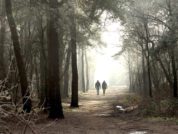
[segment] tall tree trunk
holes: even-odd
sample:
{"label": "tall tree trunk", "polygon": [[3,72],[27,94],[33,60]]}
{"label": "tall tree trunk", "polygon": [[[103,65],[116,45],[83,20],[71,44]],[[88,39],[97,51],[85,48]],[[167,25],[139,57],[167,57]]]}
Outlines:
{"label": "tall tree trunk", "polygon": [[171,89],[173,84],[173,83],[169,75],[169,73],[166,69],[161,59],[161,58],[156,55],[155,55],[157,60],[158,60],[159,63],[161,68],[163,71],[167,81],[169,82]]}
{"label": "tall tree trunk", "polygon": [[21,53],[20,45],[15,22],[12,14],[12,7],[11,0],[5,0],[5,4],[7,17],[11,33],[11,37],[13,42],[14,51],[16,59],[19,75],[21,88],[21,93],[23,97],[23,109],[24,111],[29,112],[31,111],[31,102],[30,97],[29,99],[30,94],[28,90],[28,86],[27,77],[24,64],[23,59]]}
{"label": "tall tree trunk", "polygon": [[60,74],[59,69],[59,45],[61,45],[58,41],[58,33],[56,29],[56,26],[58,19],[56,14],[58,9],[57,10],[57,5],[58,1],[56,0],[50,0],[49,3],[49,8],[51,9],[49,13],[48,20],[47,30],[48,48],[48,83],[49,101],[49,118],[55,119],[56,118],[64,118],[62,106],[61,99],[60,91],[59,78]]}
{"label": "tall tree trunk", "polygon": [[69,68],[71,55],[71,51],[70,44],[67,52],[67,55],[65,65],[64,79],[64,97],[69,97]]}
{"label": "tall tree trunk", "polygon": [[32,40],[31,38],[32,32],[31,34],[31,29],[32,25],[31,27],[31,22],[29,21],[25,23],[24,36],[25,34],[24,39],[24,49],[25,53],[24,54],[26,58],[25,60],[26,62],[25,66],[26,64],[28,68],[27,70],[27,74],[30,88],[33,90],[32,87],[32,82],[34,71],[34,58],[32,52],[33,51],[32,48],[32,42],[31,44]]}
{"label": "tall tree trunk", "polygon": [[173,80],[173,97],[177,97],[178,96],[177,93],[177,72],[176,67],[175,56],[174,52],[175,54],[174,50],[170,51],[172,52],[171,55],[172,68]]}
{"label": "tall tree trunk", "polygon": [[89,89],[89,83],[90,85],[89,76],[89,68],[88,61],[87,52],[85,50],[85,55],[86,69],[86,91],[90,90]]}
{"label": "tall tree trunk", "polygon": [[42,25],[42,19],[41,17],[41,22],[40,22],[41,24],[39,32],[40,44],[40,89],[39,93],[40,101],[39,106],[41,106],[45,108],[47,108],[47,99],[48,101],[47,92],[47,59],[45,51],[44,35],[44,31]]}
{"label": "tall tree trunk", "polygon": [[171,43],[172,47],[170,51],[171,64],[172,70],[173,79],[172,82],[173,93],[173,97],[178,97],[177,92],[177,72],[176,63],[175,54],[175,50],[173,49],[176,49],[177,41],[176,36],[177,32],[175,27],[178,27],[175,25],[177,25],[176,23],[178,22],[174,21],[173,4],[174,2],[172,0],[168,0],[166,4],[167,4],[169,16],[168,16],[169,18],[168,23],[169,23],[171,27],[171,31],[170,29],[169,33],[170,34],[169,37],[170,35],[169,39]]}
{"label": "tall tree trunk", "polygon": [[36,78],[35,81],[36,79],[35,85],[36,83],[35,87],[37,91],[38,98],[41,98],[39,97],[40,93],[40,79],[39,74],[38,61],[37,63],[38,58],[35,58],[38,56],[35,56],[34,60],[35,68],[35,74]]}
{"label": "tall tree trunk", "polygon": [[84,57],[84,48],[82,46],[81,57],[82,63],[81,64],[81,68],[82,82],[82,91],[85,92],[86,92],[85,81],[85,72],[84,67],[85,69],[84,60],[85,60]]}
{"label": "tall tree trunk", "polygon": [[142,47],[142,76],[143,80],[142,87],[142,93],[146,98],[147,94],[147,82],[146,78],[147,74],[146,76],[145,62],[145,58],[144,49],[143,43],[141,47]]}
{"label": "tall tree trunk", "polygon": [[128,52],[128,64],[129,78],[129,84],[130,82],[129,88],[130,92],[133,91],[133,85],[132,74],[131,65],[130,52]]}
{"label": "tall tree trunk", "polygon": [[59,53],[59,71],[61,72],[59,77],[60,79],[59,80],[60,82],[61,96],[63,96],[64,90],[63,86],[64,88],[64,76],[65,70],[64,66],[65,52],[65,45],[63,41],[63,34],[64,36],[63,32],[62,28],[63,29],[61,25],[59,24],[58,23],[58,28],[61,29],[59,34],[58,35],[59,45],[60,43],[59,50],[60,50]]}
{"label": "tall tree trunk", "polygon": [[148,25],[149,24],[145,23],[144,24],[146,35],[146,42],[145,40],[146,48],[146,62],[147,66],[148,80],[149,92],[149,96],[152,97],[153,97],[152,93],[152,89],[151,74],[151,70],[150,61],[150,57],[149,42],[149,37],[150,33],[149,35]]}
{"label": "tall tree trunk", "polygon": [[42,48],[39,48],[43,50],[40,50],[40,93],[39,91],[40,95],[39,94],[40,98],[40,102],[39,105],[42,106],[42,104],[45,109],[47,106],[48,97],[47,96],[48,92],[47,94],[47,66],[46,57],[45,59],[44,54],[46,53],[41,51],[46,51]]}
{"label": "tall tree trunk", "polygon": [[5,65],[4,54],[4,47],[5,33],[5,10],[4,1],[1,1],[1,10],[2,8],[1,12],[1,16],[2,16],[0,20],[1,25],[0,26],[0,80],[3,80],[5,78],[6,74],[5,71],[6,73],[5,69]]}
{"label": "tall tree trunk", "polygon": [[148,77],[148,81],[149,85],[148,83],[149,87],[149,96],[152,97],[153,97],[152,92],[152,88],[151,75],[151,70],[150,61],[150,57],[148,45],[147,43],[147,52],[148,54],[146,58],[147,64],[147,69]]}
{"label": "tall tree trunk", "polygon": [[149,87],[149,96],[152,97],[153,97],[152,90],[152,84],[151,79],[151,75],[150,62],[149,57],[147,57],[147,65],[148,77],[148,81],[149,85],[148,83]]}
{"label": "tall tree trunk", "polygon": [[79,107],[78,102],[78,76],[77,61],[77,51],[76,36],[76,23],[74,13],[72,13],[71,18],[71,24],[72,22],[70,29],[71,42],[72,56],[72,90],[71,103],[71,107]]}

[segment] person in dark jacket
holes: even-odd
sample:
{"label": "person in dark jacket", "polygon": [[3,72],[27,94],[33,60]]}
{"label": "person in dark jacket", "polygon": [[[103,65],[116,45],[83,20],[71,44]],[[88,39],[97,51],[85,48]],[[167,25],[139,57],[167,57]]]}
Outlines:
{"label": "person in dark jacket", "polygon": [[97,91],[97,95],[99,95],[99,91],[101,86],[99,80],[97,80],[96,84],[95,82],[95,87]]}
{"label": "person in dark jacket", "polygon": [[102,84],[103,95],[105,95],[105,92],[107,88],[107,84],[104,80]]}

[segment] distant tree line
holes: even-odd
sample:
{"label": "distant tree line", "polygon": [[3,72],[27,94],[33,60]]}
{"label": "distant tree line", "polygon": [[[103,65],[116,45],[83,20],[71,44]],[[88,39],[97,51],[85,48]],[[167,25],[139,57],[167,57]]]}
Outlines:
{"label": "distant tree line", "polygon": [[178,6],[178,2],[174,0],[153,0],[149,1],[143,0],[135,0],[127,5],[124,15],[123,24],[125,27],[124,43],[122,51],[118,53],[118,55],[123,54],[127,55],[128,68],[129,70],[130,90],[138,93],[146,97],[152,98],[156,96],[160,96],[177,98],[178,96],[177,76],[178,60],[178,38],[177,34],[178,30],[178,12],[177,10]]}

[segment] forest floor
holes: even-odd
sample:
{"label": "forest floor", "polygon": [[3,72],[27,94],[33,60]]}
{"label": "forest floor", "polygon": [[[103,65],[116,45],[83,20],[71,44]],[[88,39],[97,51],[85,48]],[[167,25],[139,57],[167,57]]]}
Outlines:
{"label": "forest floor", "polygon": [[[70,100],[65,100],[63,104],[64,109],[65,119],[61,120],[50,120],[46,118],[46,115],[40,115],[37,120],[34,124],[30,123],[25,125],[26,124],[15,122],[9,122],[8,125],[11,129],[12,134],[52,134],[178,134],[178,126],[176,122],[172,121],[166,121],[157,119],[145,118],[138,116],[136,110],[128,112],[120,112],[116,107],[118,105],[122,106],[123,100],[128,94],[128,92],[122,89],[115,88],[111,89],[108,89],[105,96],[101,94],[101,95],[97,96],[95,90],[92,90],[84,94],[80,94],[80,107],[75,109],[69,108]],[[0,134],[4,134],[1,131]]]}

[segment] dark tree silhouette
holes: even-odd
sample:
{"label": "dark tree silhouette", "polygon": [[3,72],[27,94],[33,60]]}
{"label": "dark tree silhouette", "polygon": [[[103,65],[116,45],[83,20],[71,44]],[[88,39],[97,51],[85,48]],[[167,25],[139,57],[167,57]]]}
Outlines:
{"label": "dark tree silhouette", "polygon": [[48,43],[47,41],[48,47],[48,84],[49,102],[49,118],[55,119],[56,118],[64,118],[62,106],[61,101],[60,89],[59,82],[59,78],[60,74],[59,69],[59,45],[61,45],[58,41],[58,33],[56,27],[58,19],[56,13],[58,6],[57,6],[58,1],[56,0],[51,0],[49,3],[49,8],[54,10],[50,10],[48,18],[47,31],[47,35]]}
{"label": "dark tree silhouette", "polygon": [[15,22],[12,14],[12,7],[11,0],[5,0],[6,13],[10,29],[11,33],[11,37],[13,42],[14,51],[17,64],[19,75],[21,88],[21,92],[23,99],[23,105],[24,103],[23,109],[24,111],[29,112],[31,111],[31,102],[30,97],[29,99],[30,94],[28,90],[28,86],[27,77],[24,64],[23,59],[21,53],[20,45]]}
{"label": "dark tree silhouette", "polygon": [[77,54],[76,50],[77,52],[76,36],[76,23],[74,14],[72,15],[71,16],[71,21],[72,23],[70,28],[71,40],[72,57],[72,92],[71,103],[71,107],[76,107],[80,106],[78,104],[78,76],[77,61]]}

